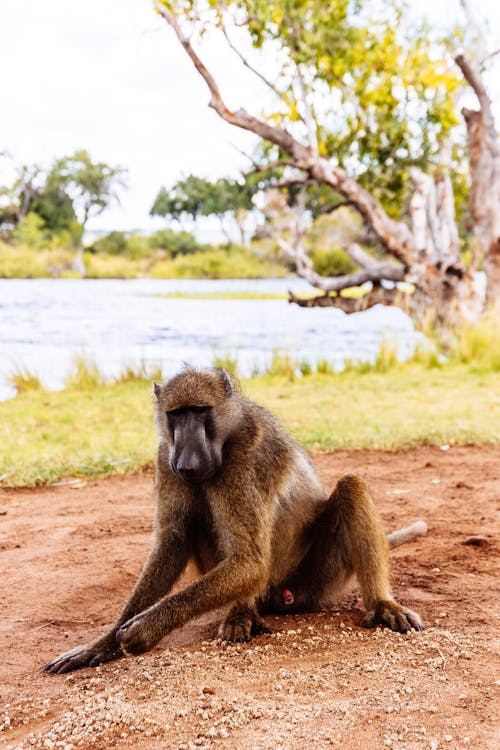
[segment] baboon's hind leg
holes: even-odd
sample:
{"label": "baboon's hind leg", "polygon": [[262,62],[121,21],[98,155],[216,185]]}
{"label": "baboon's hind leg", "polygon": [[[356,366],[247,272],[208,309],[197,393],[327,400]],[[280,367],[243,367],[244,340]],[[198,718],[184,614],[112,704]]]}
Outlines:
{"label": "baboon's hind leg", "polygon": [[[275,601],[277,611],[299,611],[319,609],[333,591],[341,589],[349,577],[354,574],[358,579],[367,613],[365,620],[367,626],[382,624],[396,631],[405,632],[412,629],[422,630],[421,620],[415,612],[395,602],[391,593],[389,575],[389,549],[382,523],[366,483],[359,476],[347,475],[340,480],[328,500],[322,513],[311,529],[309,550],[296,571],[276,592],[270,592],[269,597]],[[293,600],[288,606],[284,600],[287,595]]]}

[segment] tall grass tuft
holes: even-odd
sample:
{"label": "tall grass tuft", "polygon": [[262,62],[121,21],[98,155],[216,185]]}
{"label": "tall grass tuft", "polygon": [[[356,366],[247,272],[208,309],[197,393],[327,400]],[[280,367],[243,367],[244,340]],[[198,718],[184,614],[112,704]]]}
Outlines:
{"label": "tall grass tuft", "polygon": [[7,381],[15,388],[18,395],[24,393],[31,391],[39,391],[44,389],[39,377],[25,366],[16,365],[7,377]]}
{"label": "tall grass tuft", "polygon": [[316,373],[323,375],[332,375],[335,371],[334,366],[327,359],[323,358],[318,360],[316,364]]}
{"label": "tall grass tuft", "polygon": [[346,358],[344,361],[344,365],[341,373],[353,373],[359,375],[367,373],[372,372],[375,366],[369,360],[365,360]]}
{"label": "tall grass tuft", "polygon": [[282,351],[275,349],[273,352],[272,358],[270,363],[265,370],[266,375],[285,377],[293,382],[295,380],[297,365],[292,355],[288,352]]}
{"label": "tall grass tuft", "polygon": [[299,362],[298,365],[299,372],[300,372],[302,376],[307,376],[311,375],[313,371],[313,367],[309,361],[304,359]]}
{"label": "tall grass tuft", "polygon": [[66,388],[91,389],[103,384],[104,380],[95,363],[91,360],[83,356],[77,356],[74,360],[71,370],[65,381]]}
{"label": "tall grass tuft", "polygon": [[124,383],[147,382],[151,381],[160,382],[163,380],[163,375],[161,366],[158,364],[148,364],[146,361],[142,360],[139,364],[129,364],[125,366],[117,377],[113,378],[113,383]]}
{"label": "tall grass tuft", "polygon": [[434,341],[425,340],[417,343],[414,350],[413,355],[409,358],[409,362],[421,365],[424,369],[432,369],[441,368],[447,360],[439,351]]}
{"label": "tall grass tuft", "polygon": [[500,372],[500,304],[485,315],[475,324],[469,323],[464,325],[457,334],[451,346],[450,359],[456,362],[473,365],[483,371]]}
{"label": "tall grass tuft", "polygon": [[397,352],[396,348],[388,343],[386,339],[382,339],[380,346],[372,367],[374,372],[385,373],[395,367],[398,363]]}
{"label": "tall grass tuft", "polygon": [[231,355],[228,351],[223,354],[214,354],[213,360],[212,364],[214,368],[223,369],[229,373],[229,374],[237,379],[239,378],[238,365],[237,356]]}

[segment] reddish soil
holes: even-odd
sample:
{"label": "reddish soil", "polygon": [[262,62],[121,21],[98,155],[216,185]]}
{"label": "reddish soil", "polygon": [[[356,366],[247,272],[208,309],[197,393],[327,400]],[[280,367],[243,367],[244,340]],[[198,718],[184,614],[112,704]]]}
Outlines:
{"label": "reddish soil", "polygon": [[[0,746],[11,748],[201,748],[277,750],[321,748],[478,749],[500,747],[499,660],[498,511],[500,507],[500,449],[469,447],[445,450],[423,448],[401,453],[337,451],[313,456],[326,485],[332,485],[343,472],[359,471],[370,483],[388,531],[423,517],[430,527],[427,535],[392,551],[395,596],[421,613],[427,630],[405,636],[383,630],[364,630],[357,593],[347,594],[331,613],[267,618],[275,633],[254,639],[250,644],[225,645],[215,640],[220,613],[213,613],[168,636],[149,654],[58,677],[41,672],[41,665],[62,651],[96,636],[111,622],[137,576],[148,549],[152,514],[152,476],[145,474],[35,490],[0,489],[1,648],[0,697]],[[464,542],[472,535],[479,535],[474,544]]]}

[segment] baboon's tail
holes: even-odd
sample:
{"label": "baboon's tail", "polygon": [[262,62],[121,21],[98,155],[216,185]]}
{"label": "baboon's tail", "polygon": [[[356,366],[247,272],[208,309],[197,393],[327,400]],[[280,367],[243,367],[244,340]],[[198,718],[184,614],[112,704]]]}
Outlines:
{"label": "baboon's tail", "polygon": [[391,549],[407,542],[411,541],[417,537],[426,533],[428,529],[427,525],[424,521],[420,520],[409,526],[392,532],[387,535],[387,539],[389,546]]}

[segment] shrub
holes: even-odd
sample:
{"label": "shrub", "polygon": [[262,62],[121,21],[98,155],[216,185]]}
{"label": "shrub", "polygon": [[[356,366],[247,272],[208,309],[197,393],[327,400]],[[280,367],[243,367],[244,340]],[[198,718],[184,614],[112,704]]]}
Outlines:
{"label": "shrub", "polygon": [[96,255],[86,252],[85,257],[86,274],[88,278],[115,278],[119,279],[136,278],[141,276],[141,270],[136,261],[134,261],[126,257],[118,257],[110,255]]}
{"label": "shrub", "polygon": [[357,266],[342,249],[338,247],[327,249],[317,249],[312,252],[311,257],[315,271],[324,276],[333,276],[351,273],[356,270]]}
{"label": "shrub", "polygon": [[154,264],[151,269],[150,275],[154,278],[207,278],[211,279],[232,278],[261,278],[281,276],[286,275],[286,270],[283,266],[259,259],[246,250],[235,246],[229,250],[219,249],[212,249],[187,255],[180,255],[171,260],[164,260]]}
{"label": "shrub", "polygon": [[191,254],[197,251],[200,247],[195,237],[188,232],[184,231],[177,232],[169,228],[166,228],[155,232],[149,236],[148,241],[149,248],[155,250],[165,250],[172,256]]}

